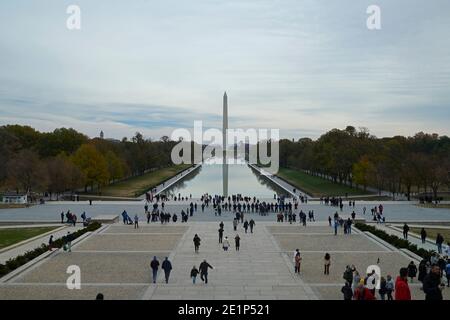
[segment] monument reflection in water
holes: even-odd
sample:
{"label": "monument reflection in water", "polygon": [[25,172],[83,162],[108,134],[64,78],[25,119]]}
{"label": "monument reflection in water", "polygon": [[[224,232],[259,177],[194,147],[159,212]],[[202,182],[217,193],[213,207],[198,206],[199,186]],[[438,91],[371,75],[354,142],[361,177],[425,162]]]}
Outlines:
{"label": "monument reflection in water", "polygon": [[224,161],[222,165],[222,173],[223,187],[223,191],[222,195],[226,197],[228,197],[228,165],[227,160],[226,162],[224,157]]}

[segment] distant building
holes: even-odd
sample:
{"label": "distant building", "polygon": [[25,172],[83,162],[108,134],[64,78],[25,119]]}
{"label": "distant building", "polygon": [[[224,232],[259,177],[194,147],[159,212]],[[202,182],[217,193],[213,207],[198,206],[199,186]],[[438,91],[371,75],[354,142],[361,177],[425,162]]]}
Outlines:
{"label": "distant building", "polygon": [[15,193],[6,193],[2,195],[2,203],[9,204],[26,204],[28,201],[28,196],[27,194]]}
{"label": "distant building", "polygon": [[104,134],[102,130],[100,133],[100,139],[104,139]]}

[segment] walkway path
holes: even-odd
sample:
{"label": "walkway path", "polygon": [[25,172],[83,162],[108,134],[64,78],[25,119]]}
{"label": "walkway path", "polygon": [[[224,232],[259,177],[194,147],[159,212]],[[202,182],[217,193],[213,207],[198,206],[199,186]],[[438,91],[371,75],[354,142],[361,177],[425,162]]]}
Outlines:
{"label": "walkway path", "polygon": [[[437,252],[437,248],[436,244],[432,241],[428,240],[424,243],[422,243],[420,236],[420,235],[410,232],[408,234],[408,241],[413,244],[417,245],[418,248],[422,248],[426,250],[433,250]],[[396,236],[402,239],[403,239],[403,236],[402,225],[380,224],[370,224],[378,229],[384,231],[389,234],[392,235]],[[424,226],[425,228],[429,228],[431,226]],[[443,249],[445,249],[445,245],[443,245]]]}
{"label": "walkway path", "polygon": [[44,235],[36,237],[33,241],[24,241],[25,243],[21,245],[17,246],[13,245],[11,249],[7,251],[8,247],[4,252],[0,253],[0,263],[3,264],[8,260],[16,257],[28,251],[34,250],[40,246],[44,243],[47,244],[51,234],[54,236],[54,241],[62,237],[68,233],[66,232],[74,232],[83,227],[80,226],[72,227],[66,226],[61,229],[57,229],[49,234],[47,233]]}
{"label": "walkway path", "polygon": [[[185,170],[167,180],[163,183],[155,187],[156,191],[153,195],[158,194],[165,190],[174,184],[183,179],[188,175],[199,169],[202,165],[203,164],[198,164]],[[140,199],[145,199],[145,192],[144,194],[138,197]]]}
{"label": "walkway path", "polygon": [[[232,230],[231,222],[225,222],[225,230],[224,235],[229,237],[231,247],[226,253],[218,242],[218,223],[204,222],[191,224],[189,229],[179,243],[170,258],[174,268],[168,285],[150,286],[144,295],[143,299],[249,299],[317,299],[311,288],[292,272],[293,266],[291,260],[286,253],[281,251],[273,237],[267,230],[263,224],[256,226],[253,234],[246,234],[240,229],[239,235],[241,239],[241,251],[236,251],[234,247],[234,237],[237,233]],[[205,258],[215,268],[209,271],[209,284],[204,284],[198,276],[195,287],[188,274],[194,265],[198,267]],[[194,253],[193,238],[196,233],[200,236],[201,243],[199,254]]]}

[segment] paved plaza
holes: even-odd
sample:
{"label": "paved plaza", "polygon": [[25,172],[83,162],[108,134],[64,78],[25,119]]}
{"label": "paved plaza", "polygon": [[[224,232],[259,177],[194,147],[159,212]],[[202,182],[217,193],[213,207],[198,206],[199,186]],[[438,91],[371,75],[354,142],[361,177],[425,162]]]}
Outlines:
{"label": "paved plaza", "polygon": [[[332,229],[323,221],[309,223],[307,227],[260,220],[255,216],[256,226],[253,234],[245,233],[241,225],[234,232],[230,221],[225,221],[224,236],[229,236],[231,247],[226,253],[218,242],[218,221],[179,223],[166,225],[141,223],[139,229],[119,223],[109,225],[90,235],[74,245],[71,252],[58,251],[8,280],[0,284],[0,296],[4,299],[94,299],[97,293],[103,293],[106,299],[149,299],[154,300],[179,299],[219,299],[234,300],[257,299],[343,299],[340,290],[343,284],[342,276],[346,265],[354,264],[363,275],[368,266],[378,264],[383,275],[391,274],[396,277],[400,268],[405,266],[413,259],[397,250],[384,245],[356,230],[350,235],[343,235],[341,229],[336,237]],[[160,271],[156,285],[151,283],[150,262],[155,255],[161,263],[166,256],[171,260],[173,268],[168,285],[164,281],[164,274]],[[198,276],[195,286],[190,278],[190,271],[194,265],[198,267],[204,258],[215,268],[209,272],[209,284],[204,284]],[[81,268],[81,290],[70,290],[66,287],[67,269],[72,264]],[[296,248],[300,249],[302,256],[301,275],[295,275],[293,265],[293,253]],[[329,276],[323,275],[323,259],[325,252],[331,253],[332,262]],[[192,239],[196,233],[201,237],[200,252],[195,254]],[[414,282],[411,286],[414,299],[423,299],[424,295]],[[242,238],[240,251],[235,251],[234,238],[237,233]],[[448,299],[450,290],[446,289],[443,296]]]}
{"label": "paved plaza", "polygon": [[[132,218],[137,213],[140,217],[141,221],[145,221],[144,207],[145,201],[94,201],[92,206],[86,201],[75,202],[67,201],[65,202],[52,202],[42,205],[36,205],[29,208],[11,209],[4,209],[0,210],[0,224],[10,221],[26,221],[60,222],[60,213],[70,211],[80,217],[82,212],[86,212],[88,217],[94,217],[102,215],[114,215],[119,216],[125,209]],[[425,208],[417,206],[412,202],[400,201],[396,202],[390,201],[356,201],[356,205],[354,209],[344,201],[344,207],[342,213],[338,208],[324,205],[316,201],[310,201],[306,204],[300,204],[299,208],[305,212],[310,210],[314,210],[316,219],[325,221],[330,215],[332,216],[336,211],[344,215],[350,215],[353,210],[362,218],[370,220],[371,216],[370,209],[383,203],[384,209],[384,213],[387,222],[393,221],[438,222],[445,221],[450,224],[450,209],[432,208]],[[223,212],[223,217],[215,217],[212,207],[205,208],[205,212],[201,213],[201,203],[199,199],[193,199],[188,201],[181,202],[168,201],[165,206],[166,212],[178,214],[179,219],[181,210],[186,211],[189,206],[190,202],[197,203],[198,209],[196,213],[189,221],[217,221],[220,219],[232,218],[232,213],[228,212]],[[275,214],[257,218],[267,221],[275,221]],[[274,202],[273,198],[264,200],[270,202]],[[366,214],[363,213],[366,206]]]}

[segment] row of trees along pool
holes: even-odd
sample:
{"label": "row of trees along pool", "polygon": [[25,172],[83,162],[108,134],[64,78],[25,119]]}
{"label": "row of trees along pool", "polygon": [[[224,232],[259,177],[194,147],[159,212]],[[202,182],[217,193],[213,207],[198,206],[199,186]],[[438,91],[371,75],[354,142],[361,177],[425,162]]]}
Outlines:
{"label": "row of trees along pool", "polygon": [[13,190],[19,192],[48,192],[54,194],[81,189],[90,190],[130,177],[141,175],[147,172],[172,165],[170,154],[173,147],[177,142],[170,141],[168,137],[164,137],[156,141],[144,138],[142,134],[137,133],[130,139],[124,138],[120,140],[97,138],[89,138],[85,135],[73,129],[60,128],[50,132],[40,132],[28,126],[12,125],[0,126],[0,188],[4,190]]}
{"label": "row of trees along pool", "polygon": [[394,194],[399,193],[406,194],[409,200],[412,193],[428,192],[437,196],[438,191],[449,191],[450,153],[450,137],[420,132],[411,137],[397,136],[385,138],[378,138],[370,134],[366,128],[355,129],[355,127],[349,126],[343,130],[335,129],[328,131],[315,140],[304,138],[297,140],[280,140],[280,166],[302,170],[310,174],[326,178],[336,183],[345,184],[355,187],[355,185],[365,189],[370,186],[378,190],[387,190]]}

